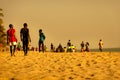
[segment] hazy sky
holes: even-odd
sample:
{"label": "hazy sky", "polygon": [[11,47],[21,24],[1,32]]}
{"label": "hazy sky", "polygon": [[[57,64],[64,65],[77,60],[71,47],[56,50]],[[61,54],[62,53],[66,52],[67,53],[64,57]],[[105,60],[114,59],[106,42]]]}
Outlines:
{"label": "hazy sky", "polygon": [[76,46],[78,48],[80,48],[80,45],[81,41],[85,41],[84,42],[88,41],[90,44],[90,48],[98,48],[98,45],[99,39],[102,39],[104,43],[104,47],[120,47],[120,0],[0,0],[0,6],[3,10],[4,18],[3,17],[4,22],[3,26],[4,25],[7,31],[9,23],[14,25],[15,30],[16,28],[16,34],[19,41],[20,41],[19,33],[21,28],[22,28],[24,22],[28,23],[28,28],[29,28],[32,41],[31,44],[33,46],[38,46],[38,42],[39,36],[38,31],[41,27],[46,37],[45,43],[49,49],[51,41],[56,47],[57,47],[60,42],[64,47],[70,38],[72,44]]}

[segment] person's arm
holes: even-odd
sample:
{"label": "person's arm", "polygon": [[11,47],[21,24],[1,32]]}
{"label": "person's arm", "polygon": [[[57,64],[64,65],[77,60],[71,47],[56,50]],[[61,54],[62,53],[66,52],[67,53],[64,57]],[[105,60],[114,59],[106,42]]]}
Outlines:
{"label": "person's arm", "polygon": [[43,32],[44,38],[45,41],[46,37],[44,33]]}
{"label": "person's arm", "polygon": [[17,43],[17,41],[16,32],[14,32],[14,36],[16,40]]}
{"label": "person's arm", "polygon": [[17,43],[16,31],[14,32],[14,36],[15,38]]}
{"label": "person's arm", "polygon": [[28,37],[30,42],[31,42],[31,38],[29,32],[29,28],[28,31]]}

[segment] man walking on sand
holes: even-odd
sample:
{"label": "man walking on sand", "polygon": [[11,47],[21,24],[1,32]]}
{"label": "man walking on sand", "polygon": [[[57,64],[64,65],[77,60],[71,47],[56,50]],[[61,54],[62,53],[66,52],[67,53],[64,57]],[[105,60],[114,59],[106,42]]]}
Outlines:
{"label": "man walking on sand", "polygon": [[[12,24],[9,24],[9,28],[11,28],[7,30],[7,44],[11,45],[10,46],[10,50],[11,56],[15,56],[15,54],[14,54],[16,50],[17,38],[16,40],[15,31],[16,33],[15,29],[14,29]],[[12,48],[14,45],[14,49]],[[12,51],[12,49],[13,49],[13,50]]]}
{"label": "man walking on sand", "polygon": [[20,37],[23,44],[24,57],[25,55],[26,57],[28,50],[28,46],[29,42],[31,42],[30,34],[29,33],[29,29],[26,27],[28,26],[27,23],[24,23],[23,26],[24,26],[20,31]]}
{"label": "man walking on sand", "polygon": [[42,33],[42,29],[40,29],[39,32],[39,52],[43,51],[44,54],[45,49],[44,48],[44,44],[45,36],[43,32]]}

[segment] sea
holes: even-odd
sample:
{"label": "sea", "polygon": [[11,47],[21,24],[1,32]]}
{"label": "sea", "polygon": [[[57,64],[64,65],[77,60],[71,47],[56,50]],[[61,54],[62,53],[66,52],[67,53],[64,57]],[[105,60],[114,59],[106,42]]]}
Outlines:
{"label": "sea", "polygon": [[[120,52],[120,48],[103,48],[103,51],[101,52]],[[100,52],[98,48],[96,49],[90,49],[90,52]],[[77,50],[77,52],[80,52],[80,50]]]}
{"label": "sea", "polygon": [[[120,48],[103,48],[103,52],[120,52]],[[100,52],[99,49],[90,49],[91,52]]]}

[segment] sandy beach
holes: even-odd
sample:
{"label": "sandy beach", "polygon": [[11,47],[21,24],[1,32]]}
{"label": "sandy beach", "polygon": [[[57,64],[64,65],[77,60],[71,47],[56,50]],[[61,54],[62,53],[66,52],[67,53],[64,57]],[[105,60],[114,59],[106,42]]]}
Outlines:
{"label": "sandy beach", "polygon": [[120,80],[120,52],[90,52],[78,53],[80,52],[74,53],[54,53],[48,52],[44,53],[40,53],[32,51],[28,53],[28,56],[24,56],[23,52],[19,51],[14,55],[16,55],[15,57],[11,57],[9,52],[0,52],[0,80]]}

